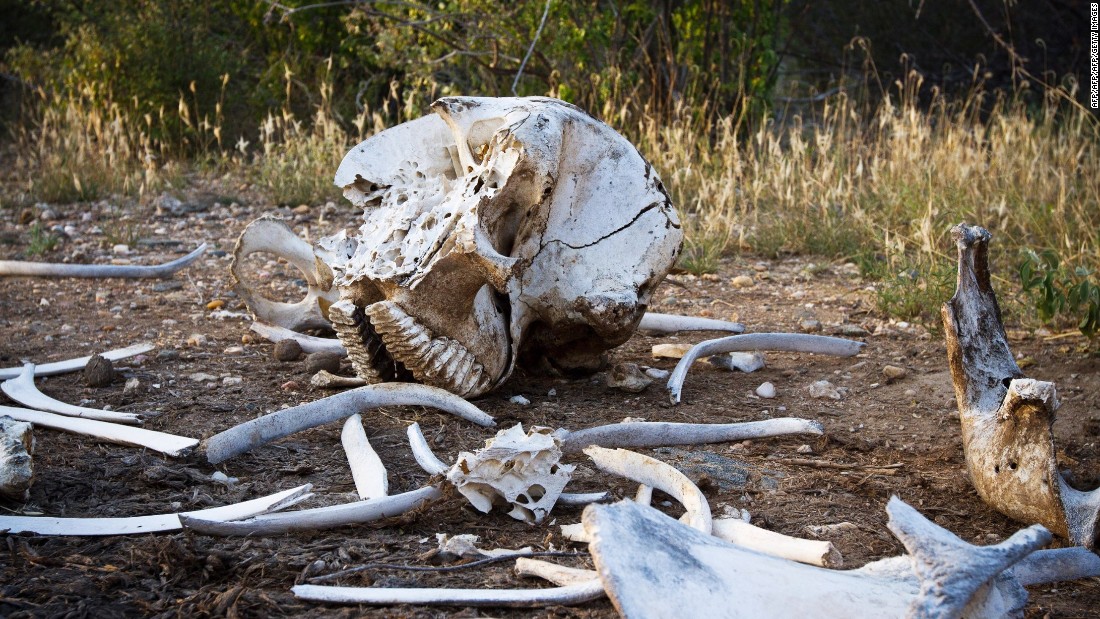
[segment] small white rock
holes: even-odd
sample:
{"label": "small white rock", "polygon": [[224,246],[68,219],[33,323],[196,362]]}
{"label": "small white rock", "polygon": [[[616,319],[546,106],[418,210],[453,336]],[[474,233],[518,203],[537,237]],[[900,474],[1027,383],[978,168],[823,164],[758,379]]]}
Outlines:
{"label": "small white rock", "polygon": [[655,380],[662,380],[668,378],[670,371],[658,368],[654,368],[650,367],[645,369],[644,373],[649,377]]}
{"label": "small white rock", "polygon": [[822,380],[814,383],[808,387],[809,395],[813,398],[822,399],[827,398],[836,400],[840,400],[842,396],[835,386],[827,380]]}
{"label": "small white rock", "polygon": [[764,382],[756,388],[756,393],[759,397],[767,399],[776,398],[776,390],[774,384],[770,382]]}
{"label": "small white rock", "polygon": [[806,444],[802,444],[796,451],[801,454],[812,454],[813,450],[810,445]]}
{"label": "small white rock", "polygon": [[223,377],[222,382],[223,386],[234,386],[242,384],[243,380],[242,377],[233,376]]}
{"label": "small white rock", "polygon": [[763,368],[766,366],[766,360],[764,354],[760,352],[733,352],[729,353],[708,357],[708,362],[717,367],[729,370],[738,370],[745,373],[750,373]]}
{"label": "small white rock", "polygon": [[520,406],[526,406],[530,404],[530,400],[522,395],[516,395],[511,397],[509,401]]}
{"label": "small white rock", "polygon": [[112,252],[117,255],[127,255],[130,253],[130,249],[128,245],[124,244],[117,244],[112,247]]}

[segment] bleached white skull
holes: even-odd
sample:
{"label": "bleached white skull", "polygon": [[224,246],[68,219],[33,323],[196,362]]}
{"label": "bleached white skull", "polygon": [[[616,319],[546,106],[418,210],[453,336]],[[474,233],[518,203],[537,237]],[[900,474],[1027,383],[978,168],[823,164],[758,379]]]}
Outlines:
{"label": "bleached white skull", "polygon": [[659,176],[628,140],[575,106],[550,98],[456,98],[435,101],[432,114],[377,134],[348,152],[334,179],[351,202],[366,209],[358,235],[339,234],[321,239],[317,255],[330,267],[341,298],[329,308],[329,316],[359,375],[371,381],[415,380],[471,397],[481,394],[504,382],[518,363],[547,363],[562,371],[596,369],[603,351],[624,342],[632,334],[655,288],[674,263],[683,241],[679,221]]}

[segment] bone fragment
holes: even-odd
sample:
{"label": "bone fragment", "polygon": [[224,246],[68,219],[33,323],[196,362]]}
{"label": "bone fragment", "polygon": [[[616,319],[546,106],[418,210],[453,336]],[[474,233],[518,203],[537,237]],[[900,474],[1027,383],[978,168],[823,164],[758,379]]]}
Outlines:
{"label": "bone fragment", "polygon": [[706,360],[713,366],[731,371],[736,370],[745,373],[751,373],[766,367],[766,359],[762,352],[731,352],[725,354],[709,356]]}
{"label": "bone fragment", "polygon": [[369,522],[395,517],[416,509],[431,501],[443,497],[442,493],[436,486],[426,486],[413,491],[379,498],[331,506],[264,515],[244,520],[229,521],[197,515],[181,515],[180,519],[183,526],[203,534],[223,536],[246,535],[273,535],[299,531],[313,531]]}
{"label": "bone fragment", "polygon": [[725,518],[713,520],[713,534],[719,538],[745,548],[773,556],[811,565],[833,568],[843,567],[843,557],[831,542],[800,539],[760,528],[736,518]]}
{"label": "bone fragment", "polygon": [[142,266],[130,265],[98,265],[41,263],[14,261],[0,261],[0,276],[66,277],[89,278],[165,278],[187,266],[199,258],[207,248],[207,243],[202,243],[199,247],[187,255],[173,261],[159,265]]}
{"label": "bone fragment", "polygon": [[421,431],[418,423],[414,422],[407,428],[407,433],[414,458],[421,468],[430,475],[436,475],[445,473],[450,467],[435,456]]}
{"label": "bone fragment", "polygon": [[568,586],[585,584],[598,578],[598,573],[592,570],[573,568],[526,557],[520,557],[515,564],[515,573],[519,576],[528,576],[541,578],[559,586]]}
{"label": "bone fragment", "polygon": [[980,496],[998,511],[1021,522],[1039,522],[1058,535],[1068,538],[1072,543],[1094,549],[1097,540],[1100,488],[1086,493],[1068,486],[1059,471],[1051,428],[1059,405],[1054,383],[1024,378],[1009,348],[988,267],[988,245],[991,235],[983,228],[961,224],[951,229],[958,248],[957,292],[942,310],[949,363],[959,409],[964,451],[970,478]]}
{"label": "bone fragment", "polygon": [[567,540],[579,543],[588,543],[591,541],[586,532],[582,523],[570,524],[560,525],[561,534]]}
{"label": "bone fragment", "polygon": [[334,421],[368,409],[386,406],[419,405],[437,408],[483,426],[494,426],[493,418],[462,398],[437,388],[412,383],[387,383],[365,386],[257,418],[224,431],[206,440],[205,449],[208,461],[215,464],[259,446],[300,431]]}
{"label": "bone fragment", "polygon": [[33,456],[35,443],[32,424],[20,421],[4,416],[0,416],[0,495],[14,500],[27,500],[33,480]]}
{"label": "bone fragment", "polygon": [[712,533],[712,519],[710,509],[706,498],[696,485],[682,473],[670,465],[654,458],[623,449],[607,449],[596,446],[590,446],[583,450],[602,471],[618,475],[663,491],[678,500],[686,509],[686,524],[708,535]]}
{"label": "bone fragment", "polygon": [[694,317],[646,312],[638,325],[638,329],[663,333],[671,333],[681,331],[726,331],[736,333],[742,333],[746,327],[741,323],[698,317]]}
{"label": "bone fragment", "polygon": [[0,389],[11,399],[29,408],[74,417],[119,423],[141,425],[142,417],[138,414],[95,409],[71,405],[51,398],[38,390],[34,383],[35,364],[27,363],[18,377],[0,383]]}
{"label": "bone fragment", "polygon": [[510,516],[537,525],[550,513],[562,491],[571,478],[575,466],[561,463],[560,439],[550,433],[548,428],[533,427],[526,435],[520,423],[510,428],[499,431],[496,436],[486,442],[485,447],[474,452],[461,452],[456,462],[447,473],[447,478],[464,497],[478,510],[487,513],[496,505],[511,506]]}
{"label": "bone fragment", "polygon": [[[49,376],[82,370],[91,358],[91,355],[83,357],[57,362],[38,365],[35,366],[34,377]],[[153,350],[156,346],[147,342],[124,348],[109,351],[99,354],[106,359],[113,361],[135,356]],[[23,372],[23,367],[0,369],[0,381],[18,377]]]}
{"label": "bone fragment", "polygon": [[1100,558],[1093,552],[1083,547],[1076,546],[1067,548],[1040,550],[1029,555],[1016,564],[1012,569],[1013,576],[1023,585],[1027,586],[1087,578],[1100,577]]}
{"label": "bone fragment", "polygon": [[146,429],[127,426],[96,420],[62,416],[51,413],[15,407],[0,406],[0,415],[7,415],[15,419],[58,430],[94,437],[107,442],[144,447],[171,456],[183,456],[188,454],[199,444],[199,440]]}
{"label": "bone fragment", "polygon": [[282,327],[258,321],[253,321],[249,329],[272,342],[277,342],[288,339],[296,340],[303,351],[308,354],[316,352],[328,352],[346,355],[347,351],[336,338],[325,338],[307,335]]}
{"label": "bone fragment", "polygon": [[10,533],[34,533],[42,535],[88,536],[124,535],[177,530],[181,529],[181,519],[191,517],[221,520],[235,520],[286,508],[309,496],[310,483],[285,491],[236,504],[190,512],[144,516],[115,518],[71,518],[12,516],[0,516],[0,531],[6,530]]}
{"label": "bone fragment", "polygon": [[598,502],[605,502],[611,500],[611,493],[606,492],[586,493],[560,493],[556,504],[573,506],[582,505]]}
{"label": "bone fragment", "polygon": [[462,606],[495,606],[523,608],[562,605],[578,605],[604,596],[603,586],[598,578],[584,583],[562,587],[539,589],[460,589],[343,587],[316,585],[296,585],[291,590],[297,598],[313,601],[381,605],[410,604],[428,604]]}
{"label": "bone fragment", "polygon": [[647,506],[651,505],[653,488],[650,486],[644,484],[640,484],[636,492],[634,500],[638,504]]}
{"label": "bone fragment", "polygon": [[316,388],[337,389],[355,388],[364,386],[368,384],[367,380],[357,377],[347,377],[336,375],[322,369],[318,371],[311,377],[310,382],[311,386]]}
{"label": "bone fragment", "polygon": [[1040,526],[1027,528],[997,546],[974,547],[928,521],[895,498],[890,503],[891,527],[913,554],[877,561],[855,570],[841,571],[806,565],[748,550],[687,527],[651,508],[627,501],[611,505],[593,505],[585,509],[583,520],[592,538],[590,548],[599,575],[617,611],[624,617],[697,617],[736,618],[961,617],[984,619],[1019,616],[1027,595],[1009,567],[1048,541],[1050,535]]}
{"label": "bone fragment", "polygon": [[361,415],[356,414],[346,419],[341,435],[341,441],[346,454],[358,494],[362,500],[388,496],[388,477],[386,469],[379,457],[370,444],[363,427]]}
{"label": "bone fragment", "polygon": [[701,342],[693,347],[681,358],[669,379],[666,387],[670,395],[670,400],[674,405],[679,403],[682,386],[691,365],[697,358],[730,352],[768,350],[811,353],[847,357],[857,354],[864,344],[860,342],[831,337],[801,334],[769,333],[755,333],[733,336]]}
{"label": "bone fragment", "polygon": [[[230,269],[234,284],[234,289],[246,304],[256,320],[295,331],[313,328],[327,329],[332,327],[326,317],[327,307],[338,299],[338,294],[331,286],[331,272],[325,264],[314,256],[313,248],[293,232],[283,220],[266,214],[249,224],[240,235],[235,246]],[[271,253],[286,260],[300,271],[307,283],[307,293],[303,299],[295,304],[273,301],[264,297],[245,282],[240,271],[241,265],[246,257],[257,252]]]}
{"label": "bone fragment", "polygon": [[564,430],[558,431],[564,453],[575,453],[590,445],[605,447],[627,447],[636,448],[700,444],[735,441],[803,433],[818,435],[823,433],[822,426],[816,421],[794,418],[777,418],[751,422],[724,424],[702,424],[659,422],[633,422],[604,425],[572,432]]}

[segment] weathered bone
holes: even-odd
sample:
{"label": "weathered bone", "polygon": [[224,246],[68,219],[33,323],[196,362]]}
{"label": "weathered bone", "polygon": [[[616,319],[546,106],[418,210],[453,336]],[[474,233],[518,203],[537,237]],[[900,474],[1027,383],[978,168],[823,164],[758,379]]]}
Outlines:
{"label": "weathered bone", "polygon": [[[720,617],[967,617],[971,619],[1017,616],[1027,596],[1010,567],[1050,540],[1049,532],[1037,525],[1021,531],[996,546],[974,547],[925,519],[895,497],[889,504],[890,525],[912,554],[878,561],[856,570],[840,571],[810,566],[749,551],[687,527],[653,509],[625,501],[608,506],[594,505],[586,508],[583,519],[592,539],[590,551],[613,604],[623,617],[670,617],[693,616]],[[1064,575],[1051,573],[1046,581]]]}
{"label": "weathered bone", "polygon": [[43,516],[32,517],[24,516],[0,516],[0,530],[12,533],[35,533],[40,535],[73,536],[91,536],[124,535],[178,530],[182,527],[181,519],[191,517],[230,520],[245,518],[289,507],[310,496],[311,483],[263,497],[220,507],[188,512],[145,516],[113,518],[62,518]]}
{"label": "weathered bone", "polygon": [[310,385],[315,388],[340,389],[356,388],[366,386],[368,382],[358,377],[348,377],[335,375],[323,369],[315,373],[310,380]]}
{"label": "weathered bone", "polygon": [[51,413],[15,407],[0,406],[0,415],[7,415],[17,420],[29,422],[35,425],[93,437],[108,442],[143,447],[171,456],[183,456],[188,454],[199,444],[199,440],[146,429],[128,426],[102,421],[58,415]]}
{"label": "weathered bone", "polygon": [[346,420],[341,435],[342,445],[345,451],[359,497],[364,500],[388,495],[388,477],[386,469],[379,457],[370,444],[363,427],[361,414],[354,414]]}
{"label": "weathered bone", "polygon": [[[308,243],[300,238],[280,219],[270,216],[264,216],[249,224],[242,232],[236,243],[230,268],[236,292],[247,305],[256,320],[295,331],[316,328],[326,329],[331,326],[326,318],[328,306],[338,299],[337,292],[331,288],[332,275],[325,263],[314,257],[313,249]],[[246,257],[257,252],[271,253],[286,260],[300,271],[307,283],[307,293],[301,301],[294,303],[277,302],[266,298],[247,284],[240,271]]]}
{"label": "weathered bone", "polygon": [[325,352],[346,355],[347,351],[336,338],[325,338],[307,335],[282,327],[254,320],[249,329],[272,342],[277,342],[287,339],[294,339],[306,353]]}
{"label": "weathered bone", "polygon": [[740,323],[700,317],[695,317],[646,312],[639,323],[638,330],[661,333],[672,333],[682,331],[726,331],[736,333],[742,333],[746,327]]}
{"label": "weathered bone", "polygon": [[245,520],[229,521],[197,515],[181,515],[180,520],[184,527],[203,534],[223,536],[272,535],[298,531],[313,531],[375,521],[395,517],[417,509],[429,502],[443,497],[442,493],[436,486],[426,486],[413,491],[373,499],[342,504],[259,516]]}
{"label": "weathered bone", "polygon": [[473,453],[461,451],[456,462],[447,473],[447,478],[474,507],[487,514],[495,504],[511,505],[510,516],[536,525],[549,514],[565,486],[571,478],[575,466],[561,463],[560,439],[552,435],[548,428],[535,427],[525,435],[521,424],[500,431],[480,449]]}
{"label": "weathered bone", "polygon": [[833,568],[843,567],[843,557],[831,542],[826,541],[808,540],[790,536],[760,528],[737,518],[714,519],[712,534],[719,538],[747,549],[756,551],[772,556],[811,565]]}
{"label": "weathered bone", "polygon": [[26,500],[33,481],[33,456],[35,444],[32,424],[20,421],[4,416],[0,416],[0,496],[18,500]]}
{"label": "weathered bone", "polygon": [[520,557],[515,564],[514,571],[519,576],[529,576],[541,578],[559,586],[568,586],[585,584],[598,579],[598,573],[592,570],[573,568],[526,557]]}
{"label": "weathered bone", "polygon": [[567,606],[581,604],[604,596],[603,586],[598,578],[585,583],[561,587],[538,589],[467,589],[343,587],[316,585],[295,585],[291,591],[297,598],[323,602],[380,605],[411,604],[428,604],[462,606],[494,606],[523,608],[562,605]]}
{"label": "weathered bone", "polygon": [[712,520],[710,508],[706,498],[696,485],[682,473],[674,467],[654,458],[624,449],[607,449],[596,446],[591,446],[583,450],[600,470],[621,476],[662,491],[679,501],[686,508],[685,520],[688,525],[708,535],[712,534]]}
{"label": "weathered bone", "polygon": [[371,385],[348,391],[257,418],[224,431],[206,440],[204,446],[208,461],[215,464],[293,433],[344,418],[364,410],[385,406],[420,405],[439,409],[483,426],[494,426],[493,418],[463,399],[440,389],[418,384],[395,383]]}
{"label": "weathered bone", "polygon": [[332,270],[342,298],[329,309],[329,316],[358,374],[371,382],[413,379],[467,396],[477,396],[504,382],[519,362],[547,362],[563,370],[595,370],[604,351],[625,341],[634,331],[654,290],[676,259],[682,237],[676,213],[655,171],[623,137],[573,106],[547,98],[502,99],[444,97],[432,105],[433,114],[380,133],[349,151],[334,179],[354,205],[364,207],[364,224],[356,235],[340,234],[320,240],[318,252]]}
{"label": "weathered bone", "polygon": [[1055,533],[1090,549],[1096,546],[1100,489],[1084,493],[1069,486],[1059,472],[1051,427],[1059,404],[1053,383],[1024,378],[1010,351],[988,269],[988,243],[992,235],[983,228],[961,224],[951,229],[958,248],[958,275],[956,295],[942,308],[948,356],[960,414],[964,451],[971,480],[980,496],[997,510],[1021,522],[1039,522]]}
{"label": "weathered bone", "polygon": [[596,445],[607,448],[625,447],[640,448],[713,443],[765,438],[793,434],[823,434],[823,428],[819,422],[797,418],[777,418],[759,421],[725,424],[703,424],[660,422],[630,422],[604,425],[577,431],[558,430],[555,434],[561,439],[563,453],[575,453],[590,445]]}
{"label": "weathered bone", "polygon": [[38,390],[34,383],[35,364],[27,363],[18,377],[7,380],[0,384],[0,389],[10,398],[16,402],[33,409],[74,417],[119,423],[140,425],[144,419],[139,414],[95,409],[71,405],[51,398]]}
{"label": "weathered bone", "polygon": [[824,336],[801,334],[769,333],[756,333],[732,336],[701,342],[690,349],[680,360],[669,378],[666,388],[669,392],[670,400],[673,404],[678,404],[683,383],[690,368],[697,358],[731,352],[766,350],[813,353],[845,357],[849,357],[858,353],[864,344],[860,342]]}
{"label": "weathered bone", "polygon": [[[34,377],[49,376],[78,371],[85,367],[92,356],[83,357],[45,364],[35,365]],[[139,355],[154,349],[155,345],[148,343],[141,343],[124,348],[104,352],[99,355],[110,361],[115,361]],[[23,372],[23,367],[0,369],[0,381],[18,377]]]}
{"label": "weathered bone", "polygon": [[25,262],[19,261],[0,261],[0,277],[7,276],[101,278],[165,278],[187,266],[199,258],[207,248],[207,243],[202,243],[198,248],[181,258],[159,265],[140,266],[130,265],[96,265]]}

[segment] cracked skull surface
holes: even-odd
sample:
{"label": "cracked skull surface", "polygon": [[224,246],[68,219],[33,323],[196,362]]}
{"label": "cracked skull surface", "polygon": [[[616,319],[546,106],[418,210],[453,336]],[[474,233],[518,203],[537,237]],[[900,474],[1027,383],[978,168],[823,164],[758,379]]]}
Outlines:
{"label": "cracked skull surface", "polygon": [[340,296],[327,313],[358,374],[371,382],[398,380],[423,382],[468,397],[484,394],[506,380],[518,363],[553,367],[565,372],[597,369],[603,352],[628,340],[641,318],[654,288],[670,270],[681,248],[682,234],[676,213],[655,170],[624,137],[572,105],[550,98],[452,98],[435,101],[431,114],[379,133],[352,149],[341,164],[334,179],[351,203],[364,208],[364,222],[355,235],[344,232],[320,240],[317,254],[332,271],[332,281]]}

